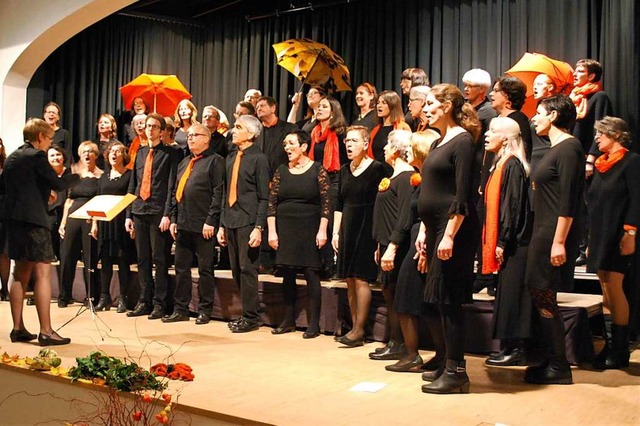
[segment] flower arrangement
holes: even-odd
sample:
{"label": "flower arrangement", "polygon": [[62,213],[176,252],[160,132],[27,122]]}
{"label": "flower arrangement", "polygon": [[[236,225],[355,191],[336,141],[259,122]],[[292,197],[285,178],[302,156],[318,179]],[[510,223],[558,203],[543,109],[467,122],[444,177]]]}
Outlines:
{"label": "flower arrangement", "polygon": [[156,376],[165,377],[172,380],[193,381],[195,376],[192,372],[192,368],[188,365],[183,363],[169,364],[160,363],[155,365],[150,368],[150,372],[156,375]]}
{"label": "flower arrangement", "polygon": [[421,184],[422,180],[420,173],[416,173],[413,173],[410,178],[410,183],[413,187],[417,187]]}
{"label": "flower arrangement", "polygon": [[385,177],[385,178],[382,179],[379,184],[378,189],[379,192],[384,192],[388,190],[390,185],[391,181],[390,179]]}

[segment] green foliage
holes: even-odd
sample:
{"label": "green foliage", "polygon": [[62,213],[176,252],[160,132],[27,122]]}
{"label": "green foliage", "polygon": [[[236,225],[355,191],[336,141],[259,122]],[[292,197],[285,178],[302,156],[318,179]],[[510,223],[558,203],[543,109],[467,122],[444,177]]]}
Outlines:
{"label": "green foliage", "polygon": [[120,391],[162,390],[166,388],[166,384],[158,380],[155,375],[134,363],[126,363],[118,358],[108,356],[98,351],[92,353],[87,357],[82,358],[80,357],[76,358],[77,366],[73,368],[68,372],[73,381],[79,379],[84,379],[96,382],[102,382],[107,386]]}

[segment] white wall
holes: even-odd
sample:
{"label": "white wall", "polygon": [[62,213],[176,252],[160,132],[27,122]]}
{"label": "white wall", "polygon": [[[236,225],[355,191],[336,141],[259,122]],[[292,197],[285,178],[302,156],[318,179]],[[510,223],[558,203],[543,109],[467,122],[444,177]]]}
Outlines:
{"label": "white wall", "polygon": [[70,38],[87,27],[137,0],[0,0],[0,134],[9,152],[22,144],[22,133],[26,112],[26,89],[35,71],[52,52]]}

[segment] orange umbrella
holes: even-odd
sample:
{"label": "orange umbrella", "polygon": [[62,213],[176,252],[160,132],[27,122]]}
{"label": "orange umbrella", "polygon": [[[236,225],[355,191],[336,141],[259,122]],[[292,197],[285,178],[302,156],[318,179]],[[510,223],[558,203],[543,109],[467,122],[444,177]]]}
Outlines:
{"label": "orange umbrella", "polygon": [[535,113],[536,103],[533,97],[533,83],[535,78],[540,74],[547,74],[553,82],[556,88],[558,93],[564,93],[568,94],[573,88],[573,68],[566,62],[554,59],[540,53],[530,53],[526,52],[521,59],[506,72],[506,74],[518,78],[524,82],[527,87],[527,98],[522,111],[531,118]]}
{"label": "orange umbrella", "polygon": [[332,91],[351,91],[350,73],[343,59],[325,45],[306,38],[283,41],[272,46],[276,54],[278,64],[293,74],[304,83],[324,85],[328,83],[332,86]]}
{"label": "orange umbrella", "polygon": [[147,74],[143,73],[130,82],[119,88],[123,99],[124,105],[128,108],[136,97],[140,97],[156,112],[164,116],[172,116],[178,103],[184,99],[190,99],[192,96],[189,92],[175,75],[161,75]]}

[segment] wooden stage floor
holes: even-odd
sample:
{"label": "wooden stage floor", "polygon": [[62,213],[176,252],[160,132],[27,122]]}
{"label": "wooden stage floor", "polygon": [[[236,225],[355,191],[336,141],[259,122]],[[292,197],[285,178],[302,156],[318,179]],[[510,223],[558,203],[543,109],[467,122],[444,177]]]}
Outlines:
{"label": "wooden stage floor", "polygon": [[[258,422],[281,425],[486,425],[490,424],[521,425],[559,424],[563,425],[640,424],[640,350],[633,351],[631,367],[624,371],[599,372],[574,367],[574,386],[534,386],[523,383],[523,368],[488,368],[483,365],[483,357],[468,356],[468,373],[471,379],[471,393],[467,395],[429,395],[421,393],[421,375],[413,373],[393,373],[383,370],[389,362],[368,360],[367,354],[381,344],[373,343],[354,349],[340,348],[330,335],[304,341],[301,331],[274,337],[267,326],[247,334],[231,334],[225,322],[213,321],[207,325],[196,325],[193,319],[188,323],[167,324],[142,318],[132,319],[112,311],[100,313],[100,317],[112,329],[102,342],[89,313],[85,313],[63,329],[60,334],[73,338],[72,344],[56,348],[66,366],[73,366],[75,356],[86,356],[90,351],[99,349],[110,355],[140,357],[143,350],[146,354],[139,363],[145,366],[164,361],[171,353],[175,362],[184,362],[193,366],[196,379],[191,383],[172,383],[172,389],[181,389],[180,404],[191,407],[192,412],[212,417],[211,424],[224,419],[239,424]],[[40,350],[37,345],[10,342],[11,316],[8,302],[0,302],[0,351],[32,357]],[[58,327],[77,312],[78,304],[62,310],[52,304],[53,325]],[[381,383],[385,386],[375,394],[349,390],[361,382]],[[31,332],[38,332],[35,307],[25,307],[25,321]],[[422,350],[422,358],[428,359],[432,353]]]}

